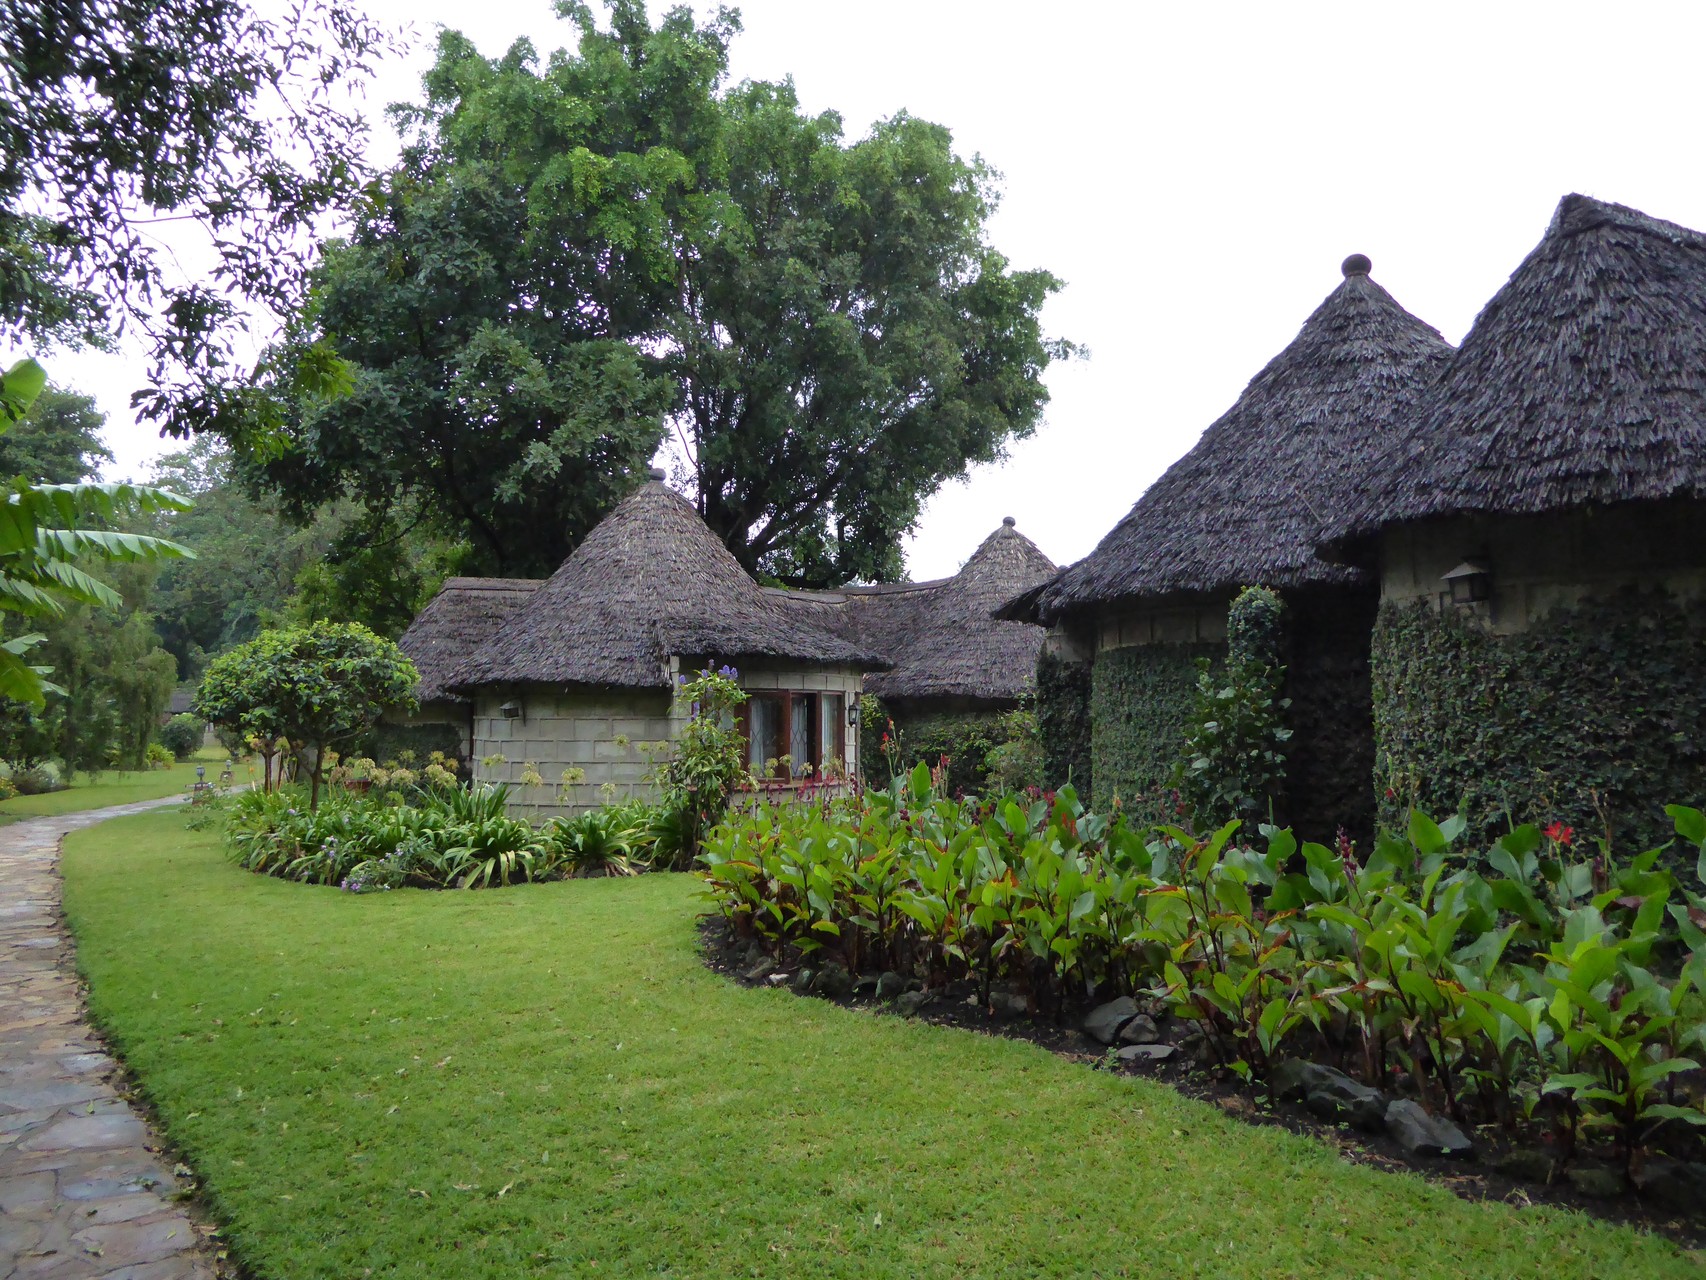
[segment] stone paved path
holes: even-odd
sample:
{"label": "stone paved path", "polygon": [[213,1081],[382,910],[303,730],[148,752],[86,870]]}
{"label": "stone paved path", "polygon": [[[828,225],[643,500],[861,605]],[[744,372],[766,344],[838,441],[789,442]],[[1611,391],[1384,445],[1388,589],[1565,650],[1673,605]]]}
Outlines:
{"label": "stone paved path", "polygon": [[170,1196],[181,1184],[148,1146],[153,1140],[144,1122],[118,1094],[111,1081],[116,1069],[83,1019],[79,986],[59,912],[58,844],[64,833],[111,818],[180,802],[175,797],[81,813],[28,820],[0,828],[0,1279],[13,1280],[211,1280],[216,1273],[193,1222]]}

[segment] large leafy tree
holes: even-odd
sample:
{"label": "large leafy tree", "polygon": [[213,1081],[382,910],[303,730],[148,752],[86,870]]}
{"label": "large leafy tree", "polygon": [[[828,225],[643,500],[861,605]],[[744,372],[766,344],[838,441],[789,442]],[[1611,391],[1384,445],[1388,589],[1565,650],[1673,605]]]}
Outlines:
{"label": "large leafy tree", "polygon": [[100,435],[106,419],[91,397],[50,386],[44,389],[21,419],[0,437],[0,476],[20,475],[29,479],[51,483],[72,483],[93,479],[102,463],[113,460]]}
{"label": "large leafy tree", "polygon": [[639,0],[616,0],[608,30],[582,4],[562,6],[578,27],[578,48],[540,63],[526,41],[490,61],[454,32],[443,35],[423,106],[399,112],[409,140],[401,165],[381,181],[348,238],[330,247],[296,346],[332,348],[354,367],[354,393],[333,402],[306,401],[268,478],[304,509],[344,492],[381,511],[403,493],[427,505],[475,548],[478,567],[506,573],[548,573],[638,473],[667,434],[700,512],[749,569],[800,584],[895,576],[901,538],[937,486],[1034,429],[1046,399],[1041,372],[1070,349],[1042,337],[1037,311],[1057,283],[1048,273],[1013,271],[984,237],[995,200],[994,175],[955,154],[947,130],[901,114],[849,144],[835,115],[803,115],[790,85],[725,85],[728,45],[739,25],[726,10],[699,24],[682,8],[652,26]]}
{"label": "large leafy tree", "polygon": [[[333,386],[335,365],[310,347],[306,360],[254,370],[242,361],[244,337],[258,309],[284,315],[298,306],[316,218],[342,205],[359,186],[364,114],[345,92],[384,43],[381,34],[349,0],[298,0],[279,17],[265,17],[250,0],[9,0],[0,7],[0,343],[104,343],[118,323],[139,327],[156,357],[149,387],[134,398],[145,414],[176,433],[212,428],[236,438],[271,427],[279,401],[265,387]],[[178,272],[167,243],[183,251],[194,270]]]}

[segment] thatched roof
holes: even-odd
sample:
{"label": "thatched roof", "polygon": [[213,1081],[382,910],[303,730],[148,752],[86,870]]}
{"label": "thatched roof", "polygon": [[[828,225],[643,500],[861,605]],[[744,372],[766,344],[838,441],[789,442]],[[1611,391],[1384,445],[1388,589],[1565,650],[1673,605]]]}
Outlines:
{"label": "thatched roof", "polygon": [[1333,521],[1326,533],[1338,550],[1390,523],[1472,512],[1528,514],[1593,504],[1706,496],[1706,236],[1622,206],[1570,194],[1561,201],[1545,236],[1484,308],[1419,415],[1394,437],[1372,490]]}
{"label": "thatched roof", "polygon": [[667,658],[774,659],[810,665],[847,665],[875,671],[889,665],[881,656],[818,625],[770,597],[740,566],[687,500],[654,478],[618,505],[507,623],[457,668],[450,682],[458,691],[489,683],[548,683],[647,688],[668,686]]}
{"label": "thatched roof", "polygon": [[416,696],[423,703],[455,697],[444,686],[455,668],[504,625],[542,582],[537,579],[455,577],[448,579],[397,642],[399,646],[414,663],[422,679]]}
{"label": "thatched roof", "polygon": [[1294,587],[1355,583],[1361,571],[1323,561],[1313,547],[1324,522],[1366,483],[1367,469],[1383,438],[1415,406],[1452,351],[1437,331],[1408,313],[1368,275],[1369,259],[1355,254],[1343,264],[1344,280],[1309,317],[1298,336],[1253,379],[1232,408],[1207,428],[1195,446],[1154,483],[1092,553],[1046,585],[1006,604],[999,616],[1051,623],[1073,611],[1183,592],[1208,592],[1251,584]]}
{"label": "thatched roof", "polygon": [[985,701],[1015,701],[1032,685],[1044,629],[1023,622],[997,621],[992,615],[997,606],[1019,592],[1053,578],[1057,567],[1026,537],[1018,532],[1011,517],[986,538],[954,577],[921,583],[850,587],[831,592],[774,592],[792,607],[888,656],[894,664],[889,672],[868,676],[864,688],[877,696],[895,698],[964,698]]}

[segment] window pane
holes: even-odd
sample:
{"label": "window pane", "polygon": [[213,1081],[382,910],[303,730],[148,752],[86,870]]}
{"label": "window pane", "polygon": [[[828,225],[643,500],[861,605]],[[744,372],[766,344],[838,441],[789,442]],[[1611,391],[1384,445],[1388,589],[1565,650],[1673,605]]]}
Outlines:
{"label": "window pane", "polygon": [[780,703],[773,698],[753,697],[748,703],[749,737],[748,765],[751,771],[759,775],[764,774],[765,762],[780,755]]}
{"label": "window pane", "polygon": [[794,777],[806,775],[812,765],[811,750],[811,729],[810,716],[812,695],[795,694],[791,697],[790,752]]}
{"label": "window pane", "polygon": [[833,763],[844,771],[845,763],[841,746],[841,735],[845,712],[843,694],[825,694],[820,696],[821,726],[819,764],[826,765]]}

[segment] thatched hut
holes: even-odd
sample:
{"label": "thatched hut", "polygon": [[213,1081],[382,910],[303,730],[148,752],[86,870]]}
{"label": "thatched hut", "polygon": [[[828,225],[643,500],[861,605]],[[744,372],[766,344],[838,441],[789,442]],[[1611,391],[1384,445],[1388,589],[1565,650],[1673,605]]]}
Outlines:
{"label": "thatched hut", "polygon": [[417,693],[419,709],[414,715],[389,717],[378,733],[380,744],[374,748],[382,758],[392,758],[405,748],[423,761],[434,749],[467,761],[472,755],[473,711],[472,701],[449,690],[447,683],[453,671],[512,618],[543,580],[498,578],[451,577],[398,640],[399,647],[414,663],[421,677]]}
{"label": "thatched hut", "polygon": [[869,709],[864,771],[880,783],[878,742],[873,739],[893,720],[908,758],[950,756],[952,782],[969,790],[983,788],[986,754],[1003,736],[996,720],[1034,692],[1037,662],[1046,629],[1028,622],[995,619],[994,612],[1003,602],[1052,578],[1057,570],[1052,561],[1006,517],[953,576],[924,582],[854,586],[828,591],[774,591],[778,599],[890,660],[892,668],[866,677],[865,692],[877,700]]}
{"label": "thatched hut", "polygon": [[[750,697],[742,716],[755,774],[775,773],[769,762],[787,756],[780,781],[841,771],[857,750],[857,728],[850,723],[864,673],[887,668],[884,658],[777,601],[747,575],[686,499],[666,487],[655,470],[651,479],[616,507],[504,625],[459,665],[446,683],[452,692],[472,699],[475,778],[512,783],[518,808],[552,813],[590,808],[617,796],[647,795],[658,746],[677,736],[681,714],[672,697],[680,676],[708,663],[733,665]],[[521,785],[529,765],[543,784]]]}
{"label": "thatched hut", "polygon": [[[1343,281],[1305,322],[1299,335],[1253,379],[1235,404],[1153,485],[1089,556],[1005,607],[1000,614],[1053,627],[1041,678],[1071,689],[1060,668],[1088,662],[1088,753],[1053,750],[1075,763],[1081,789],[1086,765],[1099,806],[1118,796],[1126,806],[1158,813],[1168,775],[1182,753],[1182,734],[1196,682],[1195,659],[1223,653],[1227,605],[1244,584],[1278,588],[1288,605],[1292,744],[1284,815],[1313,838],[1329,839],[1338,825],[1360,834],[1372,827],[1368,651],[1378,589],[1370,572],[1318,558],[1313,545],[1328,516],[1362,491],[1381,441],[1415,406],[1452,351],[1436,331],[1403,309],[1369,275],[1369,259],[1355,254],[1343,263]],[[1071,729],[1075,716],[1045,707],[1045,732]]]}
{"label": "thatched hut", "polygon": [[1326,551],[1353,565],[1378,569],[1383,608],[1375,642],[1375,707],[1381,787],[1391,818],[1412,802],[1446,813],[1463,804],[1484,829],[1535,816],[1613,834],[1625,847],[1665,836],[1664,803],[1706,801],[1706,460],[1706,236],[1624,207],[1572,194],[1561,202],[1543,239],[1483,310],[1420,413],[1403,423],[1370,473],[1377,482],[1327,529]]}

